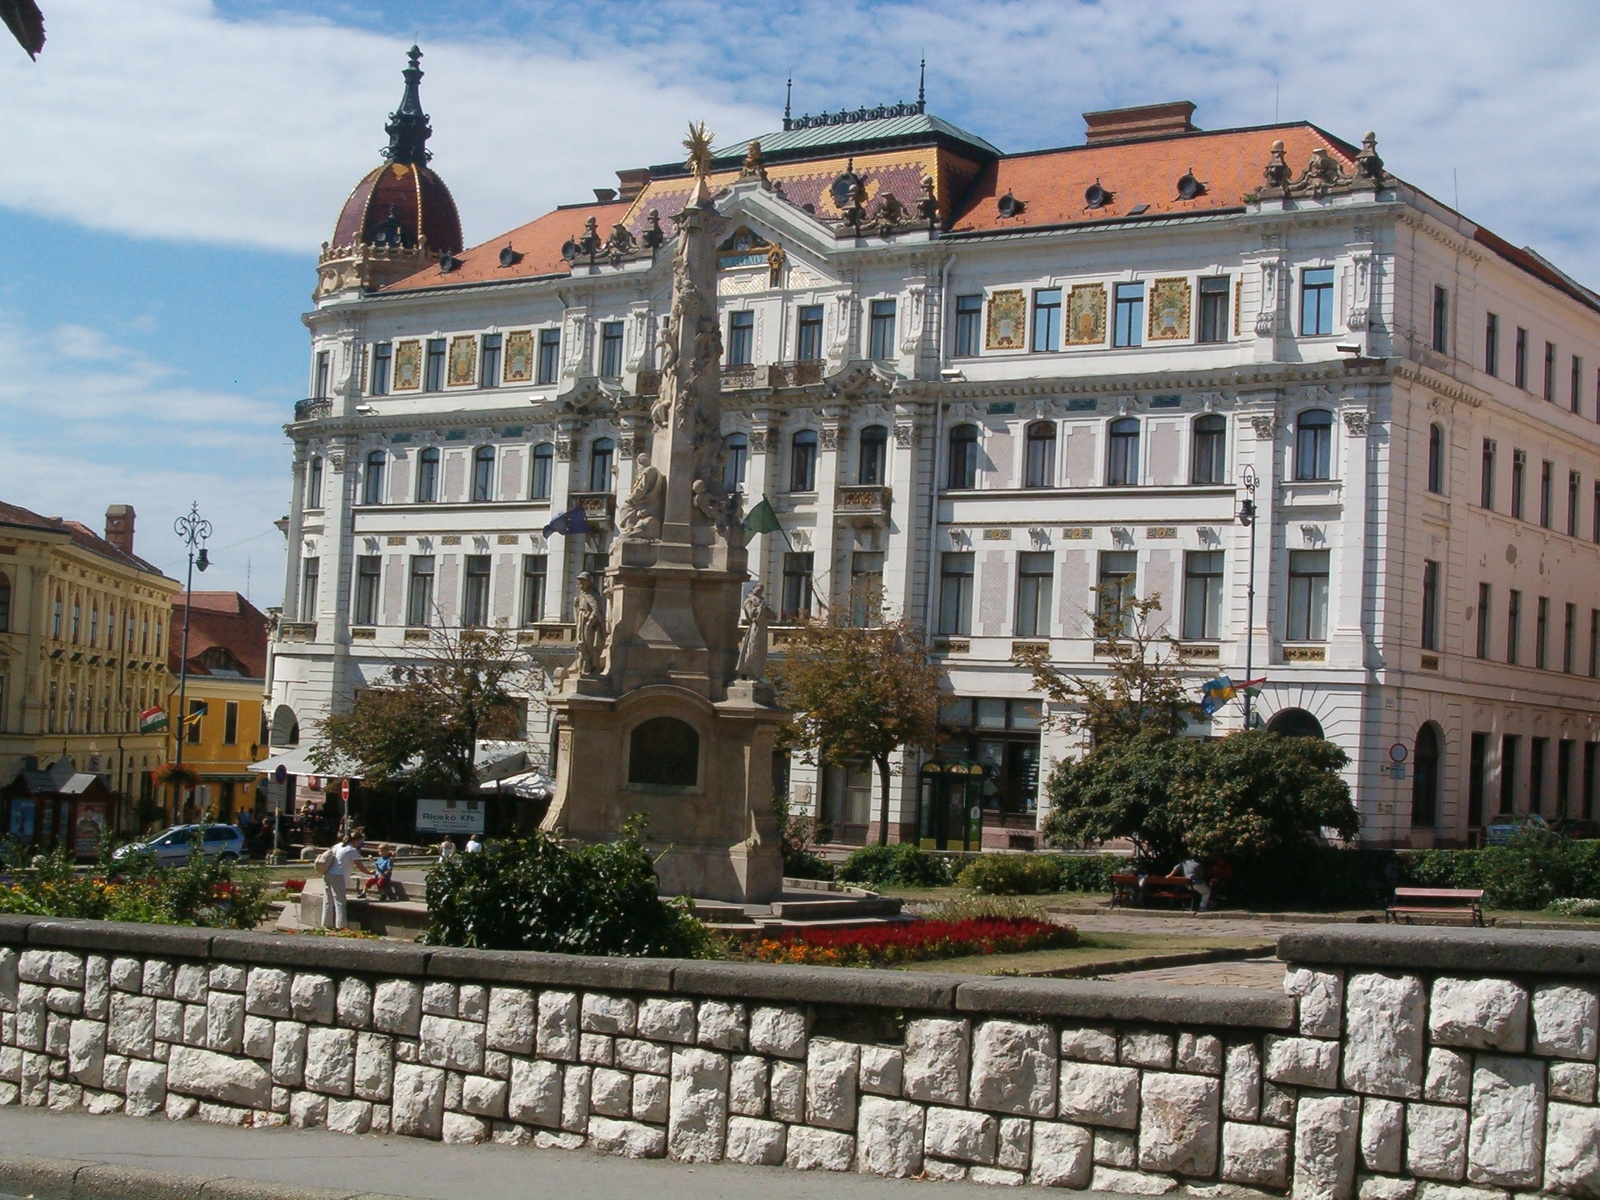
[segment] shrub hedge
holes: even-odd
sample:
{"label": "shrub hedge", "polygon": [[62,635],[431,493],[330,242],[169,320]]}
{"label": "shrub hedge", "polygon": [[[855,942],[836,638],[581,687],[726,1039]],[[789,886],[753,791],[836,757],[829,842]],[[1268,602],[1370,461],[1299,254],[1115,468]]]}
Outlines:
{"label": "shrub hedge", "polygon": [[867,846],[853,851],[847,859],[836,867],[834,877],[837,881],[879,886],[935,887],[948,885],[952,880],[952,870],[948,860],[926,852],[912,842],[885,846]]}

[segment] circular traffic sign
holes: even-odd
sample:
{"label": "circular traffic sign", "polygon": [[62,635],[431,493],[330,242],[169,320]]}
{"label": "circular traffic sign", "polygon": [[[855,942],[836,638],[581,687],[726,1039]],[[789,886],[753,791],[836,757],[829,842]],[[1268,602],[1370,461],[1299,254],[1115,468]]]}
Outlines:
{"label": "circular traffic sign", "polygon": [[1388,753],[1391,761],[1395,763],[1403,763],[1408,756],[1408,750],[1404,743],[1396,742],[1390,746]]}
{"label": "circular traffic sign", "polygon": [[348,802],[350,795],[350,782],[348,778],[341,781],[340,794],[342,800]]}
{"label": "circular traffic sign", "polygon": [[273,778],[276,783],[281,784],[285,783],[288,777],[288,773],[285,764],[278,764],[273,773]]}

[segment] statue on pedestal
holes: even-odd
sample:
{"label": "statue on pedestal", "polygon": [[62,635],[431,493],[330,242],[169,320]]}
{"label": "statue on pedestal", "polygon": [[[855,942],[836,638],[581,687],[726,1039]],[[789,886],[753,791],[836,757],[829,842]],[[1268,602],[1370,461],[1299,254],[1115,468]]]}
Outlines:
{"label": "statue on pedestal", "polygon": [[576,670],[579,676],[599,675],[606,634],[604,621],[601,615],[592,572],[583,572],[578,577],[578,591],[574,604],[577,647]]}
{"label": "statue on pedestal", "polygon": [[660,534],[665,482],[660,470],[652,464],[648,453],[639,453],[635,459],[638,469],[633,486],[618,515],[619,536],[624,540],[654,541]]}
{"label": "statue on pedestal", "polygon": [[743,602],[742,613],[747,624],[737,661],[735,674],[738,678],[760,682],[765,680],[766,662],[768,650],[768,612],[765,600],[763,584],[756,584],[750,591]]}

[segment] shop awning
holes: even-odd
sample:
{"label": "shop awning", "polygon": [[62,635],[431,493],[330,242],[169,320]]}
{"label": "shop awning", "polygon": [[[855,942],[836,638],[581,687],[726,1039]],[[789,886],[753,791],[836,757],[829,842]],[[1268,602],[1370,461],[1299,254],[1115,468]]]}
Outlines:
{"label": "shop awning", "polygon": [[298,747],[273,748],[273,753],[267,758],[248,766],[248,770],[254,773],[272,775],[281,764],[288,774],[299,776],[325,776],[335,778],[361,779],[363,775],[349,767],[331,772],[320,770],[312,764],[306,756],[308,752]]}

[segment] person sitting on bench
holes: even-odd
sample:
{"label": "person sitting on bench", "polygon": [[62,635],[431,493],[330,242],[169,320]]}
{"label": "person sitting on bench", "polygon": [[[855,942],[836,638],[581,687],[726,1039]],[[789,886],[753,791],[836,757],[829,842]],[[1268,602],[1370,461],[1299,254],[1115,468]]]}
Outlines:
{"label": "person sitting on bench", "polygon": [[1199,897],[1199,909],[1204,910],[1209,908],[1211,888],[1206,878],[1205,868],[1201,862],[1193,858],[1187,858],[1168,872],[1172,876],[1184,876]]}
{"label": "person sitting on bench", "polygon": [[390,890],[394,863],[394,847],[388,844],[382,844],[373,864],[374,873],[364,881],[363,889],[364,895],[376,890],[378,899],[384,899]]}

